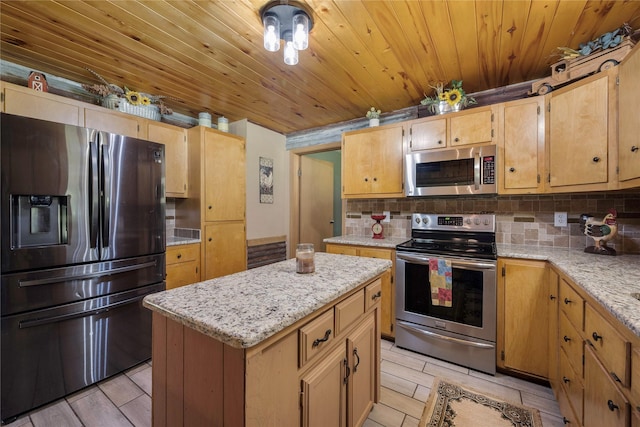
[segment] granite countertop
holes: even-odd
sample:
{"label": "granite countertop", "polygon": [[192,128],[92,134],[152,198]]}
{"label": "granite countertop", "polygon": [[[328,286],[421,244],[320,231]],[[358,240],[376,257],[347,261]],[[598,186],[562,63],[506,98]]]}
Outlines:
{"label": "granite countertop", "polygon": [[323,241],[326,243],[353,245],[377,247],[384,248],[395,249],[396,245],[403,243],[411,239],[407,237],[398,238],[396,237],[386,237],[383,239],[373,239],[372,237],[368,237],[349,235],[344,235],[324,239]]}
{"label": "granite countertop", "polygon": [[200,243],[202,239],[196,238],[183,237],[171,236],[167,236],[166,239],[166,246],[172,246],[189,244],[196,243]]}
{"label": "granite countertop", "polygon": [[144,306],[235,348],[250,348],[326,305],[390,268],[392,264],[390,260],[321,253],[315,253],[315,273],[305,274],[296,274],[296,260],[292,259],[186,286],[146,296],[143,302]]}
{"label": "granite countertop", "polygon": [[558,268],[579,285],[592,297],[601,304],[621,322],[640,337],[640,301],[634,298],[629,294],[640,292],[640,255],[630,255],[604,256],[586,253],[579,249],[565,249],[534,246],[497,244],[498,256],[503,257],[542,260],[548,261]]}

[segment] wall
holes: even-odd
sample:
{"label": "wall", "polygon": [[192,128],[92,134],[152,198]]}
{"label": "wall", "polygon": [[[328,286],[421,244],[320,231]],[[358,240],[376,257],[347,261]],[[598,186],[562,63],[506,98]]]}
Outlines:
{"label": "wall", "polygon": [[[246,210],[247,240],[286,235],[288,241],[290,213],[289,186],[289,153],[285,150],[286,139],[284,135],[278,133],[252,123],[245,119],[230,124],[230,132],[245,138],[246,142]],[[265,157],[273,160],[274,182],[274,200],[273,204],[260,203],[259,192],[259,157]]]}
{"label": "wall", "polygon": [[[367,236],[371,234],[370,228],[374,221],[369,217],[373,213],[381,213],[386,210],[391,211],[391,222],[383,224],[385,228],[385,235],[392,237],[410,237],[410,218],[412,213],[476,213],[485,212],[496,213],[497,227],[496,242],[501,243],[526,244],[541,246],[571,248],[582,248],[593,245],[593,240],[583,235],[580,230],[578,222],[580,214],[589,213],[598,218],[604,217],[610,207],[618,211],[618,236],[607,245],[614,248],[620,253],[640,253],[640,190],[621,192],[583,193],[548,195],[473,197],[423,198],[358,200],[349,200],[347,204],[345,226],[345,234]],[[556,227],[552,224],[555,211],[568,213],[569,227]]]}

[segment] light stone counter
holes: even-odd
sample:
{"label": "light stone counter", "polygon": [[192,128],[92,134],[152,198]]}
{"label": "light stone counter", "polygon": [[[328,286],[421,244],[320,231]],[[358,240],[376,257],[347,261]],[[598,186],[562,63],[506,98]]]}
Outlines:
{"label": "light stone counter", "polygon": [[409,238],[386,237],[383,239],[373,239],[372,237],[368,237],[348,235],[338,236],[324,239],[323,241],[326,243],[353,245],[395,249],[396,245],[403,243],[411,239]]}
{"label": "light stone counter", "polygon": [[166,239],[166,246],[173,246],[190,244],[195,243],[200,243],[202,239],[196,238],[183,237],[171,236],[167,236]]}
{"label": "light stone counter", "polygon": [[506,257],[549,261],[573,280],[634,333],[640,337],[640,301],[634,298],[630,294],[640,292],[640,255],[629,255],[605,256],[586,253],[579,249],[564,249],[519,245],[497,244],[498,257]]}
{"label": "light stone counter", "polygon": [[144,306],[217,340],[236,348],[250,348],[375,277],[391,267],[392,263],[388,260],[321,253],[315,253],[315,273],[297,275],[295,258],[288,260],[214,279],[146,296],[143,302]]}

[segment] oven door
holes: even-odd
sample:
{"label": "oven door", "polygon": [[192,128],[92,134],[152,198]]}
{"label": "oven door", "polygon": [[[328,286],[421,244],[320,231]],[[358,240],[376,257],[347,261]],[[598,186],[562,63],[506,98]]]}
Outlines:
{"label": "oven door", "polygon": [[[496,340],[496,261],[437,256],[419,253],[410,253],[396,252],[396,316],[398,320],[493,342]],[[436,303],[432,300],[429,259],[449,261],[451,266],[451,283],[450,306]]]}

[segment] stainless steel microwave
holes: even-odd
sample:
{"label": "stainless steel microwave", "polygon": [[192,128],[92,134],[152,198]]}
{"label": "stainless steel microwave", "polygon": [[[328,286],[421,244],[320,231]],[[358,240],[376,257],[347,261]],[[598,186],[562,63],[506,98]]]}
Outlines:
{"label": "stainless steel microwave", "polygon": [[487,145],[477,147],[418,152],[405,155],[405,195],[410,196],[455,195],[497,194],[496,159],[496,145]]}

